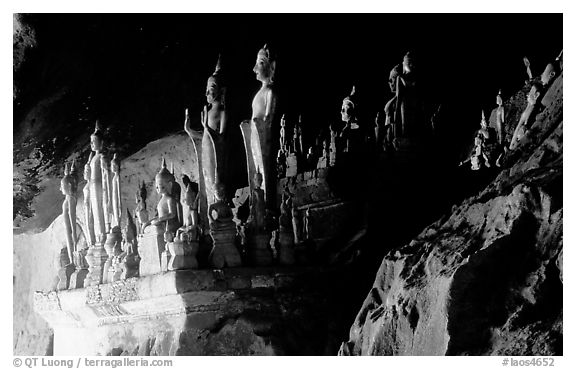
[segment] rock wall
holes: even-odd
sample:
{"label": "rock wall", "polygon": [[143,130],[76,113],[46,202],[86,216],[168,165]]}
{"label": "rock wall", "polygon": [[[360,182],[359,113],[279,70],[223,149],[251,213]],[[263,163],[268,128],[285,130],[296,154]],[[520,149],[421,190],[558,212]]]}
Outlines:
{"label": "rock wall", "polygon": [[[517,150],[508,154],[508,166],[479,194],[466,200],[449,214],[426,228],[409,244],[389,253],[384,259],[377,273],[374,283],[351,328],[348,342],[341,344],[341,355],[562,355],[563,327],[562,294],[563,206],[562,198],[563,160],[562,75],[548,90],[543,100],[544,108],[537,116],[528,136]],[[522,99],[517,96],[507,104],[521,104]],[[513,131],[517,121],[509,122],[512,126],[506,131]]]}

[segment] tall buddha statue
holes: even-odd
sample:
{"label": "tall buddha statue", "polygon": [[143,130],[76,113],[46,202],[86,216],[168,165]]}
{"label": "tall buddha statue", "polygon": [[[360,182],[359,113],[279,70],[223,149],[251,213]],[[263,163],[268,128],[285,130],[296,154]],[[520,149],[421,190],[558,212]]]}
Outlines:
{"label": "tall buddha statue", "polygon": [[146,186],[144,181],[143,181],[137,192],[135,196],[137,206],[135,212],[135,216],[138,221],[138,234],[141,234],[143,230],[143,226],[149,221],[149,217],[146,204],[147,194]]}
{"label": "tall buddha statue", "polygon": [[104,200],[103,181],[102,152],[103,146],[103,135],[97,120],[95,130],[91,136],[91,149],[94,154],[90,162],[90,206],[92,211],[94,223],[94,230],[96,238],[96,243],[104,243],[106,236],[106,226],[104,214],[103,198]]}
{"label": "tall buddha statue", "polygon": [[158,216],[151,219],[145,224],[144,228],[151,225],[164,229],[168,232],[175,234],[180,225],[177,218],[177,205],[175,200],[172,195],[172,189],[175,179],[166,167],[165,159],[163,158],[162,163],[162,167],[155,177],[155,185],[157,193],[162,196],[161,197],[157,205],[157,212]]}
{"label": "tall buddha statue", "polygon": [[113,175],[112,180],[112,188],[111,195],[112,195],[113,221],[112,225],[115,227],[121,227],[121,211],[122,207],[121,200],[120,175],[120,162],[115,153],[111,162],[111,170]]}
{"label": "tall buddha statue", "polygon": [[86,183],[83,189],[84,220],[87,230],[86,235],[88,246],[94,245],[96,239],[94,229],[94,218],[91,207],[90,190],[90,180],[91,174],[90,163],[92,160],[94,153],[90,151],[90,155],[88,161],[84,166],[84,179]]}
{"label": "tall buddha statue", "polygon": [[208,79],[205,93],[207,103],[201,114],[201,123],[203,127],[203,132],[196,131],[191,128],[191,121],[187,109],[184,128],[192,140],[198,163],[199,193],[199,209],[201,221],[204,228],[208,230],[208,217],[207,210],[209,205],[215,202],[215,182],[226,180],[226,169],[227,165],[225,137],[227,122],[225,99],[226,88],[221,69],[221,58],[219,57],[214,73]]}
{"label": "tall buddha statue", "polygon": [[66,164],[63,179],[62,177],[60,189],[65,198],[65,199],[62,205],[62,212],[65,226],[66,234],[67,250],[70,263],[73,263],[73,255],[76,250],[77,231],[76,230],[76,215],[77,193],[77,180],[74,173],[71,173],[70,167]]}
{"label": "tall buddha statue", "polygon": [[517,126],[515,130],[509,146],[510,150],[513,150],[517,148],[521,140],[528,134],[531,124],[533,123],[534,117],[538,110],[538,106],[544,88],[542,84],[538,83],[534,83],[529,92],[527,96],[527,105],[524,111],[521,116]]}
{"label": "tall buddha statue", "polygon": [[496,110],[496,116],[495,120],[496,124],[496,130],[498,142],[499,145],[503,146],[505,141],[505,113],[503,105],[503,102],[501,94],[501,90],[500,89],[496,98],[496,102],[498,106]]}
{"label": "tall buddha statue", "polygon": [[267,45],[258,51],[256,62],[253,69],[257,80],[261,82],[261,87],[254,97],[252,104],[252,117],[250,121],[245,121],[241,124],[241,128],[244,140],[247,159],[248,177],[248,181],[251,191],[254,187],[252,180],[258,169],[262,174],[262,185],[266,200],[266,204],[272,209],[275,196],[274,193],[274,181],[270,174],[273,169],[272,145],[271,136],[272,125],[275,115],[277,100],[277,95],[275,91],[274,82],[276,67],[276,62],[275,57]]}
{"label": "tall buddha statue", "polygon": [[[340,134],[342,140],[343,152],[357,152],[363,144],[363,134],[358,123],[358,106],[355,86],[353,86],[350,95],[349,95],[343,99],[341,110],[341,119],[345,124]],[[316,146],[320,148],[322,144]]]}
{"label": "tall buddha statue", "polygon": [[105,155],[103,155],[101,159],[102,176],[103,198],[103,209],[105,225],[106,233],[108,233],[111,231],[111,227],[113,220],[112,193],[112,180],[110,170],[110,164]]}
{"label": "tall buddha statue", "polygon": [[[398,97],[397,92],[397,87],[399,82],[399,78],[402,73],[402,67],[399,63],[390,71],[388,83],[393,96],[386,104],[384,109],[385,117],[384,125],[389,131],[390,143],[394,149],[398,149],[398,143],[397,139],[401,131],[401,123],[396,114]],[[383,138],[378,137],[381,141]]]}
{"label": "tall buddha statue", "polygon": [[396,107],[394,120],[398,123],[400,129],[397,131],[397,137],[415,137],[422,136],[424,132],[424,121],[422,117],[422,108],[417,83],[415,60],[414,55],[409,51],[404,57],[402,65],[402,71],[398,76],[396,80]]}

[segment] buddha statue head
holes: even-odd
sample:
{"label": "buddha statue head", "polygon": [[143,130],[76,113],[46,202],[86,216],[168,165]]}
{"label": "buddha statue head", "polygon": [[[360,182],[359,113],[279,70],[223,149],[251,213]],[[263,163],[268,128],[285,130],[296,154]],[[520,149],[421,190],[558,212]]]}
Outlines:
{"label": "buddha statue head", "polygon": [[165,159],[163,157],[162,162],[162,166],[160,170],[155,177],[155,184],[157,193],[163,195],[171,195],[172,191],[173,184],[175,180],[173,175],[167,170]]}
{"label": "buddha statue head", "polygon": [[225,94],[226,89],[224,85],[224,82],[221,71],[221,59],[220,54],[217,62],[214,73],[208,78],[207,82],[206,91],[206,95],[207,103],[212,104],[219,102],[224,104],[224,100]]}
{"label": "buddha statue head", "polygon": [[496,102],[498,106],[502,106],[503,102],[501,95],[501,91],[500,89],[496,98]]}
{"label": "buddha statue head", "polygon": [[541,82],[544,86],[546,86],[552,81],[553,81],[557,74],[560,69],[558,63],[556,61],[552,63],[548,63],[545,69],[540,78]]}
{"label": "buddha statue head", "polygon": [[341,117],[342,121],[348,123],[356,117],[355,113],[356,107],[355,98],[355,86],[353,86],[350,95],[343,99],[341,111]]}
{"label": "buddha statue head", "polygon": [[103,134],[100,128],[99,121],[97,120],[95,124],[95,129],[93,133],[92,133],[90,137],[91,141],[91,150],[96,152],[100,152],[102,150],[103,146]]}
{"label": "buddha statue head", "polygon": [[273,83],[276,69],[276,62],[275,58],[266,44],[264,47],[258,51],[256,62],[253,70],[256,75],[256,79],[264,83],[269,84]]}
{"label": "buddha statue head", "polygon": [[254,184],[255,188],[260,189],[262,185],[263,179],[263,177],[259,170],[258,170],[254,176]]}
{"label": "buddha statue head", "polygon": [[191,182],[186,185],[184,196],[182,200],[182,204],[186,206],[191,207],[193,206],[197,196],[198,192],[198,187],[196,183]]}
{"label": "buddha statue head", "polygon": [[403,59],[402,67],[405,74],[409,74],[413,72],[414,72],[414,58],[415,60],[414,54],[409,51],[405,55]]}
{"label": "buddha statue head", "polygon": [[215,184],[215,190],[214,194],[217,201],[224,201],[225,199],[226,194],[226,190],[225,186],[223,182],[217,181]]}
{"label": "buddha statue head", "polygon": [[77,182],[74,177],[70,170],[68,163],[66,163],[65,166],[64,172],[64,176],[61,181],[60,190],[61,191],[63,195],[67,196],[68,195],[75,195],[77,188]]}
{"label": "buddha statue head", "polygon": [[529,105],[535,105],[538,101],[542,93],[543,89],[543,85],[539,83],[534,83],[531,88],[527,96],[527,100]]}
{"label": "buddha statue head", "polygon": [[117,154],[115,153],[111,162],[111,171],[116,174],[120,172],[120,162],[118,158],[117,159]]}

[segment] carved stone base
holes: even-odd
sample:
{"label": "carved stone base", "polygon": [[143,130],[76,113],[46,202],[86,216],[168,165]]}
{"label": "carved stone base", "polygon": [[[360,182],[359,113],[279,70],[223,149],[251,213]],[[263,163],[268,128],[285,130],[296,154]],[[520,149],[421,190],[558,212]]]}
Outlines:
{"label": "carved stone base", "polygon": [[161,227],[149,226],[146,230],[145,234],[139,237],[138,242],[138,251],[141,258],[140,265],[140,276],[153,275],[162,272],[161,255],[165,250],[164,231]]}
{"label": "carved stone base", "polygon": [[198,263],[196,257],[199,247],[199,242],[195,240],[191,241],[182,241],[177,239],[173,242],[168,244],[167,246],[170,253],[170,258],[167,264],[167,270],[192,269],[198,269]]}
{"label": "carved stone base", "polygon": [[69,289],[83,288],[85,279],[88,273],[89,266],[86,260],[86,256],[89,249],[82,249],[74,252],[74,264],[76,265],[76,269],[70,278]]}
{"label": "carved stone base", "polygon": [[220,230],[211,230],[210,234],[213,240],[213,247],[209,256],[209,262],[214,267],[220,269],[226,266],[231,267],[237,267],[242,265],[240,254],[235,245],[236,231],[235,227],[230,229]]}
{"label": "carved stone base", "polygon": [[294,235],[291,229],[282,229],[281,227],[279,234],[279,244],[277,256],[279,263],[283,265],[291,265],[295,263],[294,240]]}
{"label": "carved stone base", "polygon": [[249,237],[248,256],[251,265],[258,266],[267,266],[272,265],[273,259],[272,252],[270,248],[270,244],[271,234],[257,234]]}
{"label": "carved stone base", "polygon": [[97,243],[90,247],[87,254],[86,259],[89,265],[89,270],[88,274],[85,279],[84,287],[98,285],[103,283],[104,271],[104,266],[108,258],[108,255],[102,243]]}

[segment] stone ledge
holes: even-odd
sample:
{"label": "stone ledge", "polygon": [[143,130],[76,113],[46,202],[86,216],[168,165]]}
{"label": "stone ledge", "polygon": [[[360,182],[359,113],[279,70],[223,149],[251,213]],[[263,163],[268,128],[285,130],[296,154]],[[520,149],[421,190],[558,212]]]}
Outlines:
{"label": "stone ledge", "polygon": [[248,291],[276,290],[293,286],[300,281],[310,278],[309,274],[319,272],[319,267],[270,267],[268,268],[233,268],[222,270],[180,270],[89,287],[81,289],[45,292],[36,292],[34,296],[34,309],[53,326],[92,327],[177,315],[185,315],[192,312],[205,312],[216,311],[233,299],[237,292]]}

